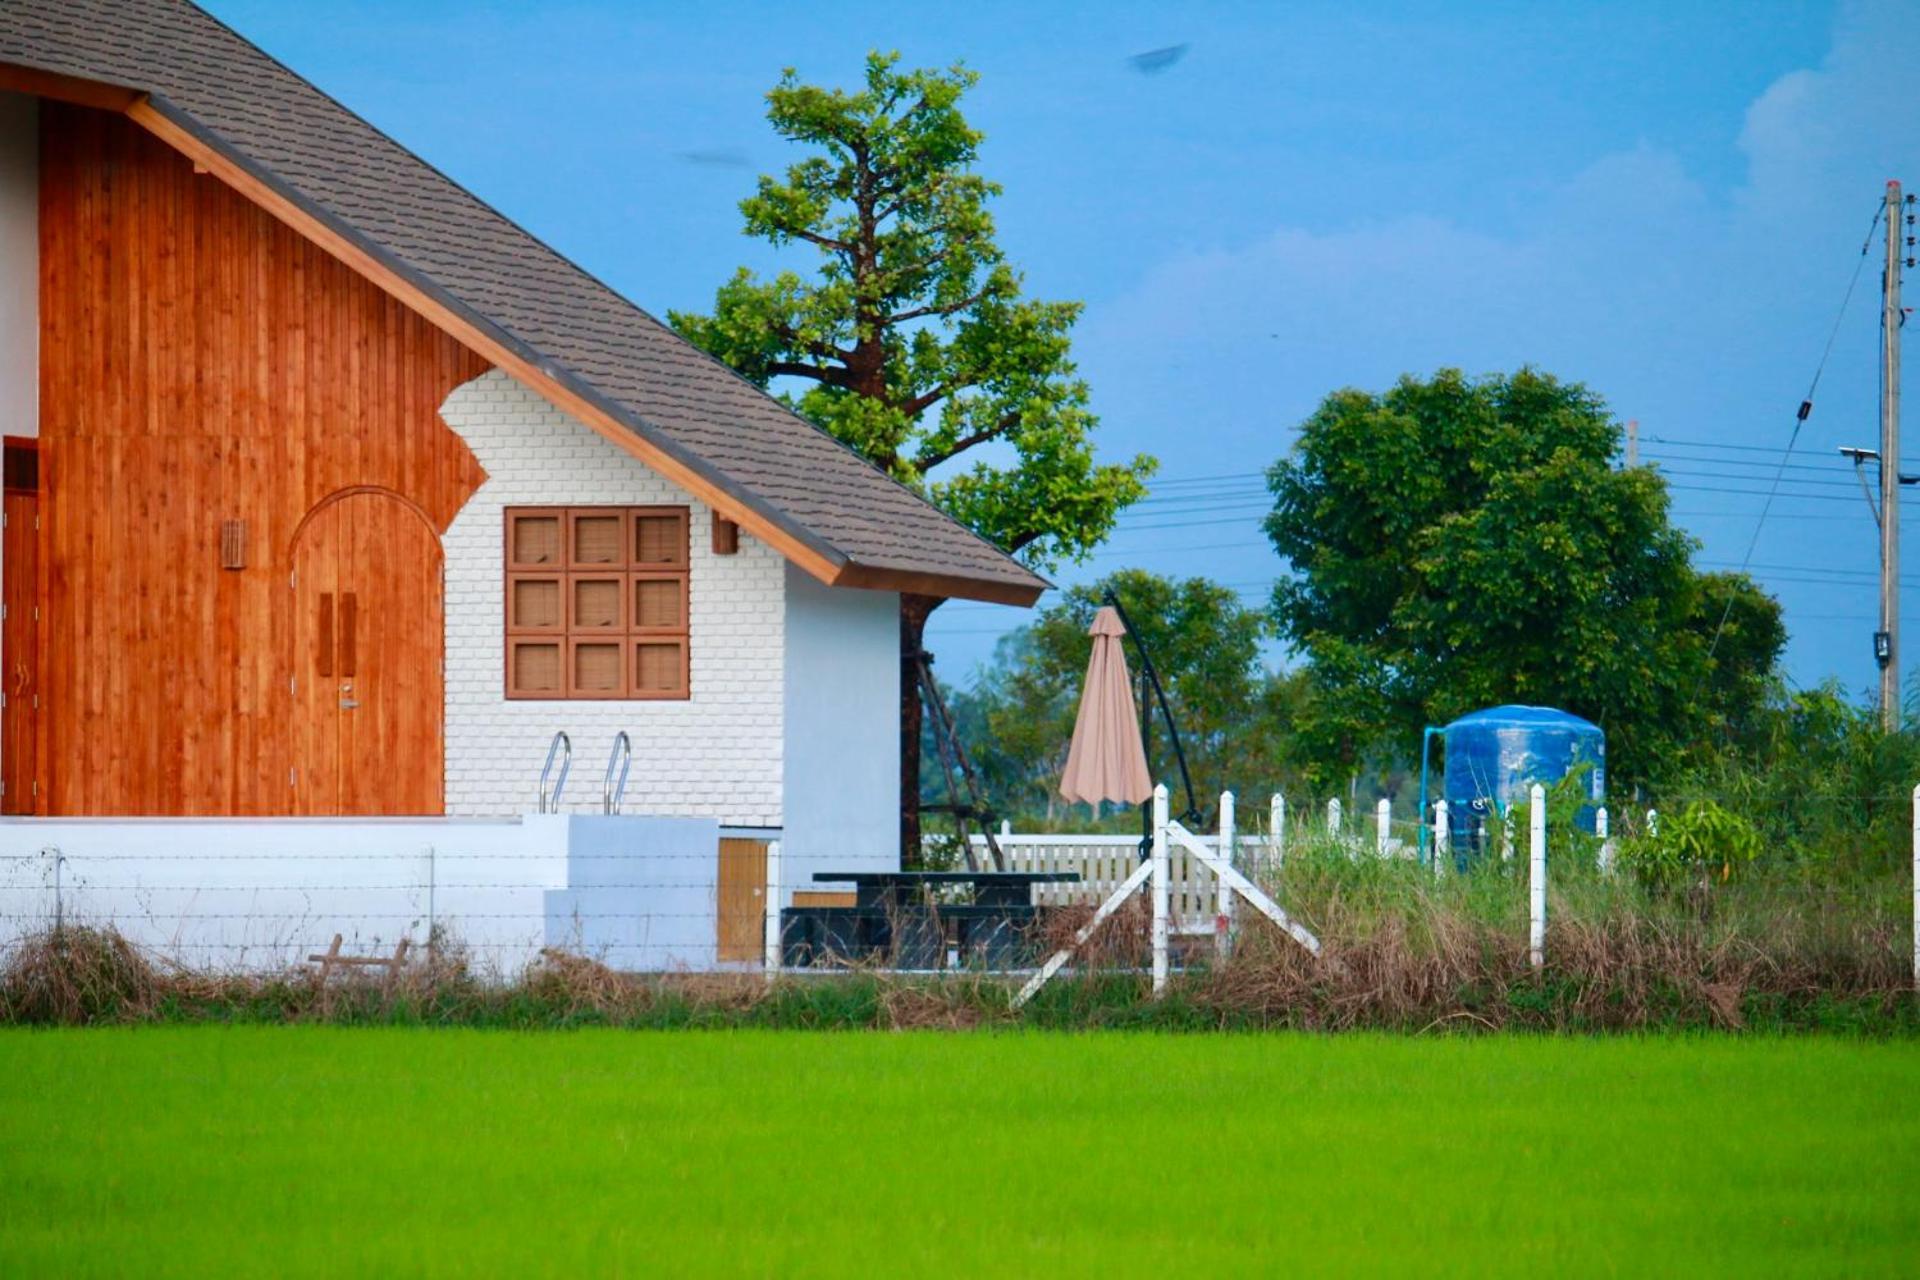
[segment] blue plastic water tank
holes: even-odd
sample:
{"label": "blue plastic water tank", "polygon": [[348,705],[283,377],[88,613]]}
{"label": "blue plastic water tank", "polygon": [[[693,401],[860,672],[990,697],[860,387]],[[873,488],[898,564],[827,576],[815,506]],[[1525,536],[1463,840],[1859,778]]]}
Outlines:
{"label": "blue plastic water tank", "polygon": [[1524,801],[1532,783],[1550,786],[1587,765],[1586,786],[1589,802],[1580,813],[1580,826],[1592,830],[1594,809],[1605,801],[1605,740],[1603,731],[1590,721],[1553,708],[1507,704],[1474,712],[1447,724],[1442,731],[1445,750],[1444,795],[1457,830]]}

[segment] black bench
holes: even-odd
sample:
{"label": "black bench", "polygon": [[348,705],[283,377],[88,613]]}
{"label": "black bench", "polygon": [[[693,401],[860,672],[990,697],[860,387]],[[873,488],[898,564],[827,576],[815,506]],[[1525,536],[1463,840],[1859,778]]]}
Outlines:
{"label": "black bench", "polygon": [[[945,967],[950,944],[963,966],[993,969],[1024,967],[1034,960],[1032,943],[1039,914],[1031,899],[1034,884],[1078,882],[1079,873],[949,872],[861,872],[816,872],[814,881],[855,885],[855,904],[850,907],[798,907],[782,910],[782,960],[789,967],[884,962],[903,970],[936,970]],[[928,890],[945,885],[971,886],[965,902],[934,903]]]}

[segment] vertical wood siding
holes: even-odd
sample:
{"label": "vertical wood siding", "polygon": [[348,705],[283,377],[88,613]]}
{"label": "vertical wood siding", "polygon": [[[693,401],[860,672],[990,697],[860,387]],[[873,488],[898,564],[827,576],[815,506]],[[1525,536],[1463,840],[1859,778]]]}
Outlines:
{"label": "vertical wood siding", "polygon": [[[293,796],[294,744],[292,538],[304,515],[341,489],[375,485],[414,502],[441,533],[485,477],[469,450],[436,416],[449,391],[487,369],[483,361],[134,125],[114,115],[48,102],[41,109],[42,555],[46,564],[43,791],[51,814],[274,814],[315,807]],[[392,683],[421,704],[397,713],[394,723],[433,723],[431,751],[386,762],[400,777],[389,794],[359,795],[357,812],[418,812],[423,775],[439,808],[440,635],[410,648],[403,661],[432,664],[432,678]],[[247,522],[246,568],[221,570],[221,529],[226,520]]]}
{"label": "vertical wood siding", "polygon": [[0,783],[0,814],[23,815],[39,813],[42,799],[38,792],[40,665],[40,624],[36,613],[40,583],[37,550],[38,493],[9,486],[4,490],[4,536],[5,572],[0,601],[5,604],[0,629],[0,650],[5,660],[0,666],[0,694],[4,694],[4,705],[0,707]]}

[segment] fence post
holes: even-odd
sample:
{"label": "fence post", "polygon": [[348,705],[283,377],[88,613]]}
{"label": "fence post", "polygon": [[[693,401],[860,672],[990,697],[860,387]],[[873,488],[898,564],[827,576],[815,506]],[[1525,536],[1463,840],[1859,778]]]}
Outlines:
{"label": "fence post", "polygon": [[1168,821],[1168,794],[1165,784],[1156,785],[1153,794],[1153,834],[1151,850],[1152,916],[1152,990],[1156,998],[1163,993],[1168,977],[1169,892]]}
{"label": "fence post", "polygon": [[1328,801],[1326,813],[1328,833],[1331,838],[1338,839],[1340,833],[1342,814],[1342,807],[1338,798],[1333,798]]}
{"label": "fence post", "polygon": [[1502,815],[1502,863],[1511,863],[1514,856],[1514,835],[1511,808]]}
{"label": "fence post", "polygon": [[1269,842],[1268,846],[1271,869],[1277,873],[1283,867],[1285,852],[1285,802],[1282,794],[1274,793],[1270,800],[1269,831]]}
{"label": "fence post", "polygon": [[434,965],[437,960],[436,906],[437,886],[437,858],[435,846],[430,845],[425,850],[428,876],[427,931],[426,943],[429,965]]}
{"label": "fence post", "polygon": [[1913,793],[1914,808],[1912,841],[1913,875],[1913,970],[1916,989],[1920,991],[1920,786],[1916,786]]}
{"label": "fence post", "polygon": [[1530,816],[1530,917],[1529,946],[1531,967],[1538,969],[1544,965],[1547,915],[1546,883],[1547,869],[1546,827],[1546,794],[1543,785],[1536,784],[1531,787],[1529,798]]}
{"label": "fence post", "polygon": [[1391,813],[1391,801],[1383,797],[1376,806],[1376,855],[1382,858],[1388,857],[1389,848]]}
{"label": "fence post", "polygon": [[1436,878],[1444,877],[1447,860],[1450,856],[1450,814],[1447,802],[1442,799],[1434,803],[1433,846],[1433,870]]}
{"label": "fence post", "polygon": [[58,847],[47,847],[41,852],[50,860],[54,905],[54,930],[57,935],[64,930],[63,874],[64,856]]}
{"label": "fence post", "polygon": [[[1233,919],[1235,908],[1233,892],[1225,876],[1216,875],[1217,903],[1215,924],[1217,957],[1223,961],[1231,955]],[[1219,849],[1221,858],[1230,866],[1234,865],[1236,833],[1235,826],[1235,794],[1229,790],[1222,792],[1219,803]]]}
{"label": "fence post", "polygon": [[764,953],[764,967],[769,976],[777,975],[781,969],[783,957],[781,913],[781,841],[770,841],[767,847],[766,862]]}
{"label": "fence post", "polygon": [[1604,874],[1611,875],[1615,865],[1616,851],[1610,833],[1608,810],[1603,806],[1597,809],[1595,816],[1595,835],[1599,842],[1598,863],[1599,870]]}

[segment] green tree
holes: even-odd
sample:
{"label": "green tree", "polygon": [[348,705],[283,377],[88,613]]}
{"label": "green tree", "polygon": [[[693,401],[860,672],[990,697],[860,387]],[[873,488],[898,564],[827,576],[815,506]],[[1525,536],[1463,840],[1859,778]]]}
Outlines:
{"label": "green tree", "polygon": [[1666,483],[1655,468],[1616,468],[1621,433],[1600,399],[1583,387],[1525,368],[1516,374],[1473,379],[1448,369],[1425,381],[1405,378],[1383,395],[1348,389],[1330,395],[1306,421],[1295,450],[1268,471],[1275,505],[1264,527],[1292,571],[1273,592],[1273,615],[1283,634],[1312,664],[1313,694],[1298,726],[1326,782],[1353,768],[1369,751],[1415,752],[1421,728],[1486,704],[1513,701],[1550,704],[1587,716],[1606,728],[1614,773],[1645,778],[1679,763],[1688,747],[1740,729],[1760,707],[1785,634],[1778,605],[1744,575],[1700,574],[1690,564],[1694,541],[1670,524]]}
{"label": "green tree", "polygon": [[[778,381],[798,411],[989,540],[1043,572],[1082,557],[1109,533],[1119,512],[1140,497],[1154,461],[1143,456],[1121,466],[1096,463],[1090,438],[1097,422],[1070,357],[1070,333],[1081,304],[1031,300],[998,247],[988,204],[1001,188],[971,171],[983,136],[965,121],[958,102],[978,77],[962,67],[901,71],[897,54],[872,53],[858,93],[803,84],[791,68],[768,95],[768,118],[778,135],[810,150],[781,177],[763,176],[741,207],[746,233],[780,246],[809,245],[819,257],[811,278],[790,270],[762,280],[743,267],[718,290],[713,314],[670,313],[671,322],[689,339],[763,387]],[[913,669],[937,597],[906,596],[901,605],[903,847],[916,848],[921,709]]]}
{"label": "green tree", "polygon": [[[1174,579],[1131,568],[1064,592],[1064,598],[1003,642],[973,694],[984,710],[983,728],[995,754],[1008,758],[995,772],[1011,784],[994,798],[1006,808],[1025,814],[1052,816],[1092,643],[1086,631],[1109,589],[1117,596],[1152,657],[1177,722],[1200,804],[1207,808],[1222,789],[1252,787],[1264,794],[1280,781],[1276,757],[1284,748],[1268,711],[1285,706],[1285,678],[1265,671],[1260,646],[1272,631],[1263,611],[1246,607],[1233,590],[1204,578]],[[1150,730],[1150,764],[1155,775],[1176,789],[1175,804],[1182,804],[1174,760],[1156,710]],[[1138,653],[1127,641],[1127,659],[1137,687]]]}
{"label": "green tree", "polygon": [[1709,799],[1756,822],[1764,836],[1764,861],[1777,867],[1795,867],[1819,885],[1830,888],[1836,876],[1902,872],[1911,854],[1912,789],[1920,773],[1920,725],[1915,716],[1920,688],[1909,686],[1905,724],[1899,733],[1884,733],[1876,708],[1850,700],[1836,680],[1811,689],[1790,690],[1777,680],[1741,732],[1716,740],[1708,750],[1691,753],[1686,767],[1665,780],[1652,798],[1663,814]]}

